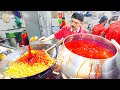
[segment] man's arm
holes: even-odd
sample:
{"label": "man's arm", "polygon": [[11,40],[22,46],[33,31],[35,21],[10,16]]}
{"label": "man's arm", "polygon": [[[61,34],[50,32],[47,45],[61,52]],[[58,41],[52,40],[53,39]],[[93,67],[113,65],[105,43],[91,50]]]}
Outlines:
{"label": "man's arm", "polygon": [[109,30],[109,27],[107,28],[102,32],[101,31],[101,36],[105,38],[105,37]]}
{"label": "man's arm", "polygon": [[[63,28],[59,30],[55,33],[53,34],[48,37],[42,37],[38,40],[40,40],[40,42],[45,42],[51,40],[55,39],[53,38],[60,39],[63,37],[63,33],[66,27],[64,26]],[[35,40],[31,40],[32,42],[37,40],[36,38]],[[32,38],[31,37],[31,39],[32,39]],[[33,37],[33,39],[34,39],[34,38]]]}
{"label": "man's arm", "polygon": [[47,37],[43,37],[39,39],[41,43],[42,42],[45,42],[51,40],[53,40],[55,37],[55,35],[53,34],[51,35],[50,36],[46,38]]}

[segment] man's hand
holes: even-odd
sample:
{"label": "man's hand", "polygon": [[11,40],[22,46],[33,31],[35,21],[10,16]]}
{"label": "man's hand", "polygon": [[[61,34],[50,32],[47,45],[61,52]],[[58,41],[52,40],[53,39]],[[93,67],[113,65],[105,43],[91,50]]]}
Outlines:
{"label": "man's hand", "polygon": [[41,42],[45,42],[46,41],[46,37],[42,37],[38,40]]}
{"label": "man's hand", "polygon": [[55,35],[53,34],[48,37],[44,37],[44,36],[39,39],[40,42],[45,42],[51,40],[53,40],[55,37]]}

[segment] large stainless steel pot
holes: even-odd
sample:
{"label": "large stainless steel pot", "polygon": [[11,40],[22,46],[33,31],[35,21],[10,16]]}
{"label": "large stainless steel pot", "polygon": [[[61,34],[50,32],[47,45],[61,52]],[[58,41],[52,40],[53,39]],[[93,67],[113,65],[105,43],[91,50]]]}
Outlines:
{"label": "large stainless steel pot", "polygon": [[[59,53],[58,54],[57,59],[57,63],[59,67],[61,72],[66,75],[73,78],[78,78],[91,79],[95,79],[96,77],[95,78],[96,73],[96,69],[99,65],[98,73],[98,77],[96,78],[101,79],[110,79],[117,78],[118,73],[118,69],[116,63],[116,61],[118,53],[118,48],[116,48],[116,46],[108,40],[102,37],[96,35],[88,34],[74,34],[72,35],[71,35],[65,38],[63,42],[63,45]],[[83,39],[93,40],[91,41],[96,41],[103,44],[112,49],[113,52],[115,52],[114,56],[111,57],[106,59],[97,59],[87,58],[76,54],[67,49],[67,46],[66,48],[65,43],[73,40],[85,40]]]}
{"label": "large stainless steel pot", "polygon": [[[12,62],[16,60],[27,51],[28,51],[28,47],[26,46],[24,47],[23,47],[17,50],[12,53],[8,54],[6,58],[3,59],[0,63],[0,73],[3,74],[4,70],[9,66],[10,62]],[[54,69],[56,63],[51,66],[51,67],[44,71],[40,73],[36,74],[32,76],[20,78],[18,79],[45,79]],[[51,44],[37,44],[35,45],[31,45],[31,48],[34,50],[38,50],[45,49],[45,50],[52,46]],[[51,57],[54,59],[55,57],[56,59],[57,53],[57,48],[55,47],[53,48],[47,52],[50,56]],[[17,78],[12,78],[15,79]]]}

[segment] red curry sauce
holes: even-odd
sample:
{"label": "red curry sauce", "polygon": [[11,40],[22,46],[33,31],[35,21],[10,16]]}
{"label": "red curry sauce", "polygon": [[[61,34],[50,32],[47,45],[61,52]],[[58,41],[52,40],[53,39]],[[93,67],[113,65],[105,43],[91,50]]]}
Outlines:
{"label": "red curry sauce", "polygon": [[89,58],[98,59],[106,59],[111,57],[116,53],[114,52],[109,48],[107,47],[109,46],[106,46],[98,42],[90,40],[74,40],[66,43],[65,44],[65,45],[68,49],[74,53],[79,55],[82,56]]}

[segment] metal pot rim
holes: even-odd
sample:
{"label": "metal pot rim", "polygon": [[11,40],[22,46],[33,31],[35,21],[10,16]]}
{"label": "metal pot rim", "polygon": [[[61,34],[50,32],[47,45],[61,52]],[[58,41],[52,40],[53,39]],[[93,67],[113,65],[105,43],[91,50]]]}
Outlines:
{"label": "metal pot rim", "polygon": [[113,45],[116,49],[116,53],[114,54],[115,55],[109,58],[104,59],[100,59],[88,58],[83,56],[79,56],[82,57],[87,59],[98,60],[103,60],[103,61],[107,59],[110,60],[114,58],[118,55],[118,48],[110,41],[105,38],[104,38],[100,36],[95,35],[91,34],[81,33],[76,33],[78,34],[73,34],[68,36],[63,40],[63,44],[67,50],[76,55],[78,56],[80,55],[76,54],[70,51],[65,45],[65,40],[71,36],[79,35],[84,34],[84,35],[88,35],[92,36],[93,35],[93,36],[101,38],[107,41]]}

